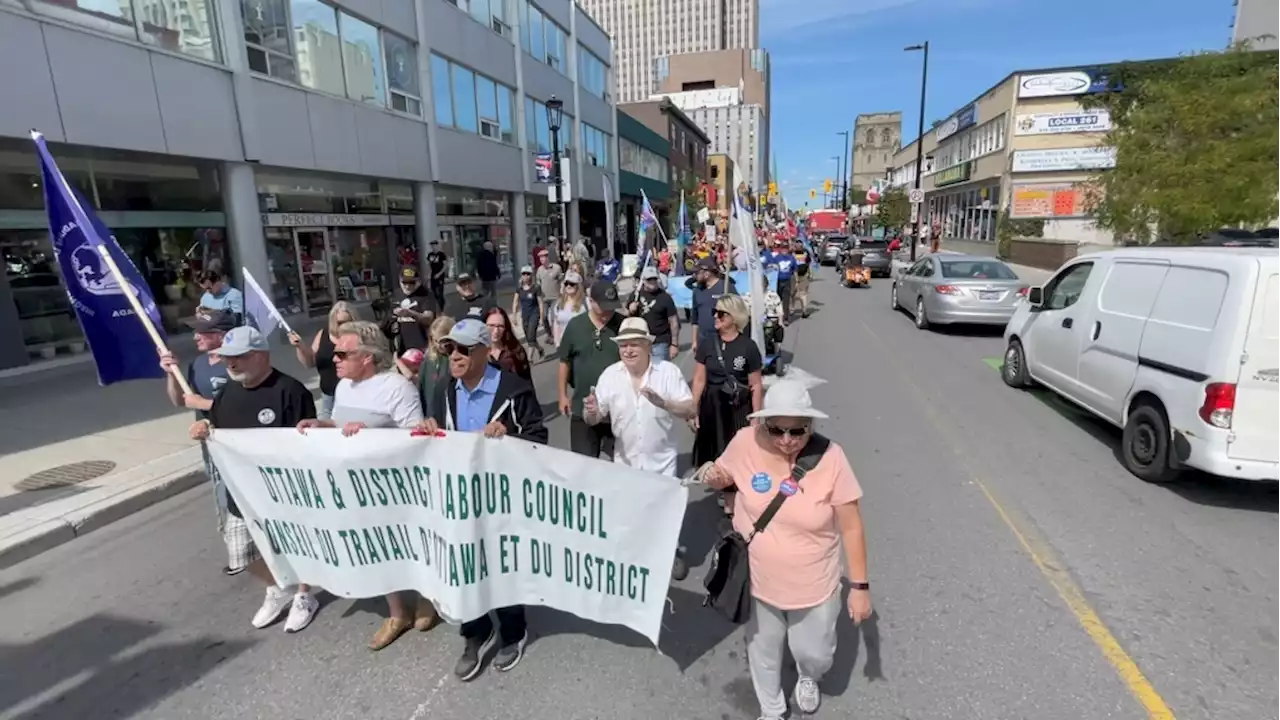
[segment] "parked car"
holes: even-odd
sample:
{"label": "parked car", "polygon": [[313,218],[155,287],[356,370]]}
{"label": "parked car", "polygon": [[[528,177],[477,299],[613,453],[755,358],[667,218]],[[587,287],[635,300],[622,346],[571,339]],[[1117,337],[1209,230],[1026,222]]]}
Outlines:
{"label": "parked car", "polygon": [[852,250],[863,252],[863,264],[870,272],[873,277],[890,277],[892,273],[892,256],[888,249],[888,240],[869,237],[856,237],[848,242],[847,247]]}
{"label": "parked car", "polygon": [[1006,327],[1003,378],[1013,388],[1038,383],[1123,430],[1121,452],[1124,466],[1139,478],[1154,483],[1168,482],[1186,466],[1224,477],[1276,481],[1280,476],[1276,439],[1280,429],[1277,382],[1280,378],[1280,260],[1274,250],[1258,248],[1150,247],[1110,251],[1077,257],[1062,267],[1043,287],[1033,287]]}
{"label": "parked car", "polygon": [[1030,284],[1021,280],[1009,266],[995,258],[947,253],[927,256],[899,273],[894,279],[891,288],[891,305],[895,310],[905,308],[913,313],[916,326],[922,330],[934,325],[961,323],[1004,325],[1013,316],[1019,300],[1028,290]]}

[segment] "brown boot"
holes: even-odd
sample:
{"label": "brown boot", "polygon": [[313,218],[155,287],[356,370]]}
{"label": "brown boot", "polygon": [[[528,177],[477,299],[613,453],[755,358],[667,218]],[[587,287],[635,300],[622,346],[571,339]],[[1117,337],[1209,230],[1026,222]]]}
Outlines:
{"label": "brown boot", "polygon": [[416,611],[413,626],[417,631],[424,632],[429,631],[438,624],[440,619],[435,607],[430,600],[424,597],[419,597],[417,601]]}
{"label": "brown boot", "polygon": [[369,644],[369,649],[376,651],[384,648],[392,643],[413,625],[413,621],[408,618],[398,618],[392,617],[385,620]]}

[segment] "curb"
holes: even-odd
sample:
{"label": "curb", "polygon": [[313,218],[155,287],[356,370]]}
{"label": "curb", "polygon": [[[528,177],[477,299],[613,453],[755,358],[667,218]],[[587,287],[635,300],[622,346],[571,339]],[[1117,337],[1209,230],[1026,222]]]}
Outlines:
{"label": "curb", "polygon": [[203,464],[198,462],[105,494],[100,499],[72,508],[56,517],[45,519],[4,537],[0,537],[0,570],[10,567],[131,515],[141,510],[200,485],[206,481]]}

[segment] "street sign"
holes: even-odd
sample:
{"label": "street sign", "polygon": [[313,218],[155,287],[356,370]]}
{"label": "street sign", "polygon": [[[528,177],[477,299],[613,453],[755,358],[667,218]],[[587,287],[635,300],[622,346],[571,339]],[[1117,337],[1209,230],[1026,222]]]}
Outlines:
{"label": "street sign", "polygon": [[918,205],[922,203],[924,199],[924,191],[921,189],[911,189],[908,194],[909,202],[913,205]]}

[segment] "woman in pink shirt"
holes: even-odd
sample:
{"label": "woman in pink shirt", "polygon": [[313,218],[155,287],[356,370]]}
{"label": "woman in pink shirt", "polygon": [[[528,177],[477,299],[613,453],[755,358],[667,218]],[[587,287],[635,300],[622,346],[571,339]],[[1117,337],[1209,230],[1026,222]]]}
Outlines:
{"label": "woman in pink shirt", "polygon": [[842,541],[851,585],[846,611],[856,624],[871,615],[864,532],[859,506],[862,490],[841,447],[832,442],[815,468],[798,482],[791,480],[791,468],[813,433],[813,421],[829,417],[815,408],[803,381],[784,377],[767,390],[761,410],[749,416],[758,422],[738,431],[720,457],[702,473],[702,480],[717,490],[736,485],[734,526],[746,538],[756,521],[778,492],[788,497],[769,525],[751,540],[748,551],[753,604],[746,630],[751,678],[764,720],[779,720],[787,713],[787,700],[780,684],[785,644],[789,644],[799,672],[794,697],[798,709],[813,714],[821,703],[818,681],[832,667],[836,646],[836,624],[841,613]]}

